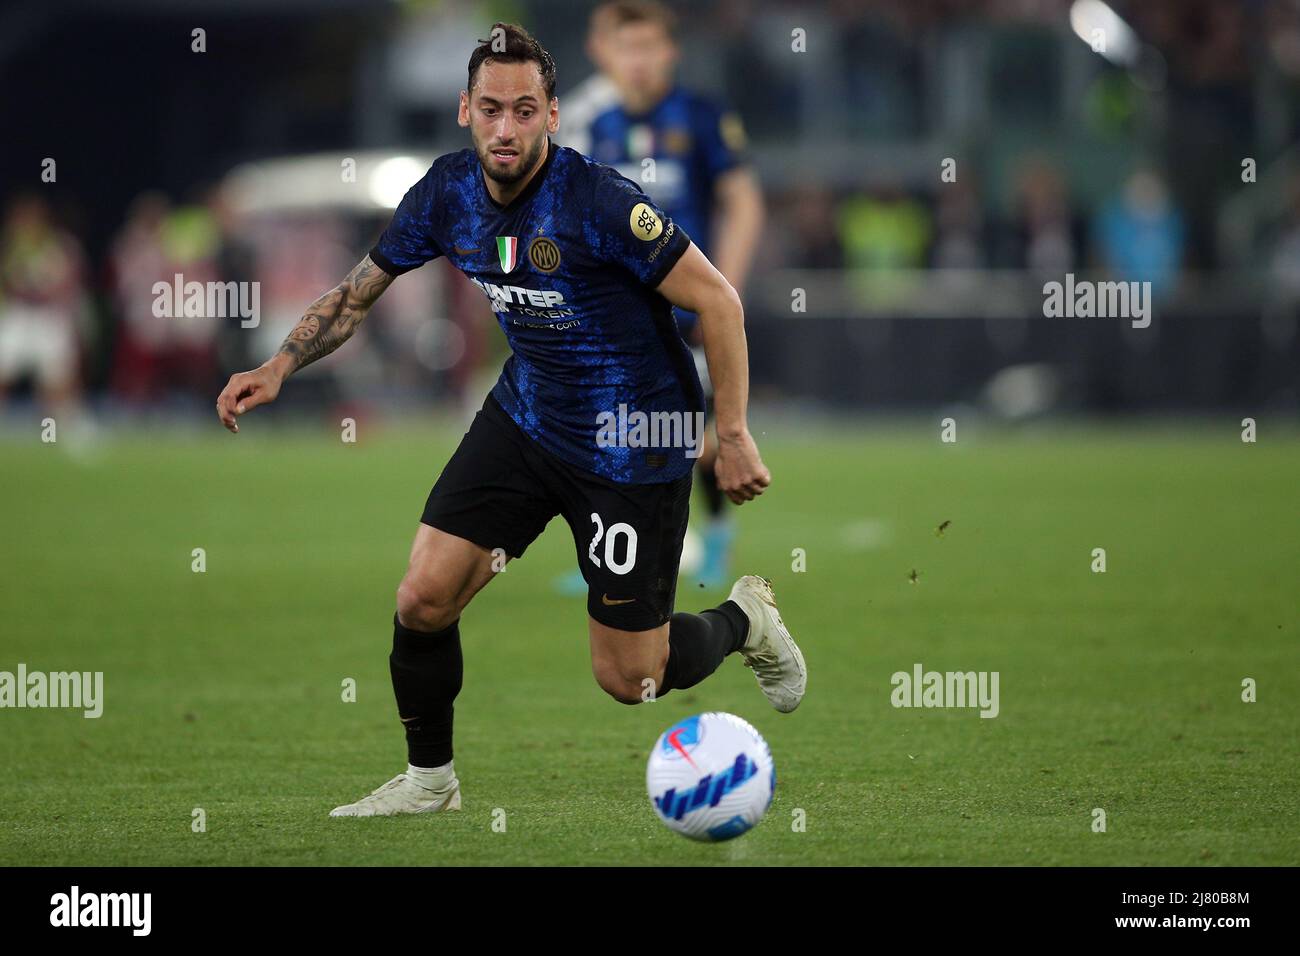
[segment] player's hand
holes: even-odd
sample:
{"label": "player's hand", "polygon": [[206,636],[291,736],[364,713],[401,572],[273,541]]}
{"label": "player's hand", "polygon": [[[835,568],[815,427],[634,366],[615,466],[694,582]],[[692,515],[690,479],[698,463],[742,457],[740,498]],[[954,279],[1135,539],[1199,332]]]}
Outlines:
{"label": "player's hand", "polygon": [[270,368],[264,366],[253,370],[234,374],[218,397],[216,404],[217,413],[223,425],[234,434],[238,432],[237,417],[258,406],[276,400],[282,383],[282,377]]}
{"label": "player's hand", "polygon": [[760,495],[771,484],[771,474],[762,461],[755,443],[750,433],[746,431],[737,436],[724,438],[719,437],[719,445],[715,469],[719,489],[725,493],[732,502],[739,505]]}

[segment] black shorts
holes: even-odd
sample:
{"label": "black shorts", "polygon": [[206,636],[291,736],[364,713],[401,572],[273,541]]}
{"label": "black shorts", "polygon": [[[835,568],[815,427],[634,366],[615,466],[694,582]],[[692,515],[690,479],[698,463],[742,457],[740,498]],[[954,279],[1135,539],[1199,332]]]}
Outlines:
{"label": "black shorts", "polygon": [[489,549],[499,548],[512,558],[520,557],[555,515],[563,515],[572,531],[579,567],[588,587],[588,613],[598,622],[617,629],[635,631],[654,629],[667,621],[672,614],[680,556],[688,519],[692,473],[670,482],[653,484],[619,484],[564,462],[527,437],[490,394],[429,494],[421,522]]}

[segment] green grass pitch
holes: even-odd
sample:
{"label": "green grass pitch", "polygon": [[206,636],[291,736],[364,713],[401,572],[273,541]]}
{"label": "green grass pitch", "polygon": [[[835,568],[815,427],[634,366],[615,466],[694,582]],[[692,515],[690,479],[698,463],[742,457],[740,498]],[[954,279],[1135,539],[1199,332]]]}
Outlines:
{"label": "green grass pitch", "polygon": [[[809,431],[793,424],[755,422],[774,487],[739,512],[738,567],[768,575],[809,664],[809,694],[794,715],[774,713],[737,657],[698,687],[632,708],[607,699],[590,676],[584,601],[553,595],[550,580],[574,561],[569,531],[557,519],[526,556],[486,589],[462,619],[466,685],[457,703],[456,762],[465,800],[462,813],[401,819],[328,819],[328,810],[372,790],[406,765],[387,672],[394,593],[425,496],[461,430],[445,426],[364,426],[361,442],[345,446],[334,431],[280,431],[254,414],[236,439],[221,432],[110,442],[88,463],[35,441],[0,446],[0,669],[104,671],[105,713],[97,721],[70,710],[0,709],[0,864],[329,865],[372,864],[967,864],[1196,865],[1300,863],[1300,506],[1300,435],[1262,422],[1259,444],[1242,444],[1234,420],[1151,427],[1038,426],[1032,431],[965,431],[945,445],[932,421]],[[694,845],[658,824],[644,789],[645,756],[658,733],[677,718],[704,710],[729,710],[753,722],[771,744],[779,775],[774,804],[758,829],[725,845]],[[891,707],[891,675],[920,663],[930,670],[998,671],[1001,713]],[[725,596],[682,582],[677,607],[697,611]],[[205,548],[207,572],[191,572],[192,549]],[[1257,680],[1257,702],[1242,702],[1242,679]],[[1107,572],[1092,573],[1093,548],[1106,549]],[[792,549],[806,549],[806,571],[792,571]],[[344,679],[356,680],[357,702],[342,701]],[[1093,832],[1094,807],[1106,811],[1106,833]],[[191,831],[195,807],[206,812],[206,832]]]}

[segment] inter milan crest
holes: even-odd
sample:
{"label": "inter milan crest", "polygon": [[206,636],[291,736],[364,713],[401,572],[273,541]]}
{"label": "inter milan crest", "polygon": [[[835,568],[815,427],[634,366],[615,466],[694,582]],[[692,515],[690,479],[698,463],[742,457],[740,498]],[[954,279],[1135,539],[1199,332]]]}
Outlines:
{"label": "inter milan crest", "polygon": [[547,273],[553,272],[560,265],[560,250],[554,241],[544,236],[538,236],[533,239],[528,248],[528,254],[530,261],[535,268],[542,272]]}
{"label": "inter milan crest", "polygon": [[518,238],[511,236],[497,236],[496,240],[499,259],[502,271],[507,274],[513,271],[517,264]]}

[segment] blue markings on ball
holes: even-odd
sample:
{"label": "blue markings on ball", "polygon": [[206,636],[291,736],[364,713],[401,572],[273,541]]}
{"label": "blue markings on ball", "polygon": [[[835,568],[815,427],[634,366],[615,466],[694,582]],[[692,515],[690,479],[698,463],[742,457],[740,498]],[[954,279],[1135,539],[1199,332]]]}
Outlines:
{"label": "blue markings on ball", "polygon": [[752,825],[744,820],[739,814],[727,821],[709,829],[707,833],[710,839],[717,841],[732,839],[748,831]]}
{"label": "blue markings on ball", "polygon": [[[655,806],[664,817],[679,821],[689,812],[704,806],[716,807],[723,797],[735,790],[758,773],[757,764],[741,752],[730,768],[717,775],[706,775],[693,787],[678,793],[676,788],[671,788],[662,795],[654,798]],[[731,826],[730,822],[721,826]]]}

